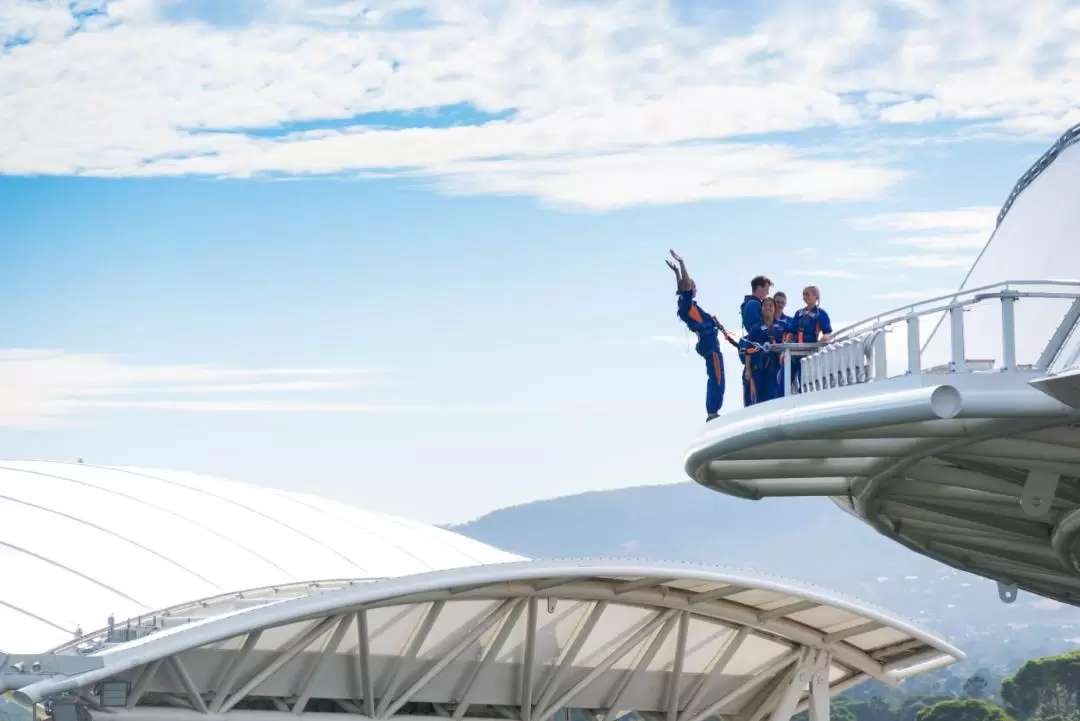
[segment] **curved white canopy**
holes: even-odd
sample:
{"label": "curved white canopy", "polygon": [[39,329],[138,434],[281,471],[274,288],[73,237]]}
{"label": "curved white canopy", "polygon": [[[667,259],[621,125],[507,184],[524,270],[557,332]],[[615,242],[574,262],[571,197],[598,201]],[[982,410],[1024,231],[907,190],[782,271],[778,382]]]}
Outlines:
{"label": "curved white canopy", "polygon": [[963,653],[929,632],[857,601],[774,578],[680,564],[571,560],[482,566],[351,585],[221,614],[220,604],[211,604],[209,619],[191,619],[136,640],[71,659],[100,668],[54,677],[22,677],[20,697],[26,703],[78,691],[89,706],[106,703],[100,683],[109,679],[130,682],[130,693],[109,709],[112,720],[193,720],[212,714],[234,715],[239,719],[336,711],[386,719],[399,715],[503,717],[543,721],[562,708],[666,713],[671,721],[699,721],[709,716],[739,714],[748,721],[760,721],[768,712],[783,720],[810,703],[808,689],[817,686],[818,699],[872,677],[892,684],[909,675],[963,659]]}
{"label": "curved white canopy", "polygon": [[253,486],[190,473],[66,463],[0,461],[0,650],[37,652],[72,639],[80,631],[103,626],[111,613],[122,621],[166,606],[246,588],[311,580],[398,576],[440,569],[519,560],[516,556],[448,531],[314,496]]}

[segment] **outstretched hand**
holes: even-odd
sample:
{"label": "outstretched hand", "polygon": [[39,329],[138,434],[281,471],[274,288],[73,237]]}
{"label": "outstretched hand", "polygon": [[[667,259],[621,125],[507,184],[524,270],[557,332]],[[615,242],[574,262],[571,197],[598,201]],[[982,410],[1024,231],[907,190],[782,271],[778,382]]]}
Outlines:
{"label": "outstretched hand", "polygon": [[678,277],[679,273],[679,267],[674,263],[665,259],[665,263]]}
{"label": "outstretched hand", "polygon": [[669,252],[673,259],[682,264],[683,260],[681,257],[675,250],[671,249]]}

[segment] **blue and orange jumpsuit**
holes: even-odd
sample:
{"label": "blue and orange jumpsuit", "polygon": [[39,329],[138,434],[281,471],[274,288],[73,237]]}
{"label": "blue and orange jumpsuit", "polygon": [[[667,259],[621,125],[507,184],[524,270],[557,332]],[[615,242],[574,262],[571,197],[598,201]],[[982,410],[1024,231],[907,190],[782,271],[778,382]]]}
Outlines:
{"label": "blue and orange jumpsuit", "polygon": [[[762,302],[753,295],[746,295],[740,307],[740,315],[745,338],[749,336],[752,329],[762,323],[760,310]],[[752,379],[748,371],[744,370],[742,374],[743,400],[744,408],[753,404],[752,395]],[[739,354],[740,363],[744,369],[748,368],[746,350],[748,346],[744,345]]]}
{"label": "blue and orange jumpsuit", "polygon": [[715,418],[722,406],[725,389],[724,361],[719,347],[719,335],[723,334],[727,341],[738,347],[738,343],[731,339],[715,317],[703,311],[694,299],[694,291],[678,291],[678,316],[697,337],[696,352],[705,359],[707,375],[706,408],[709,419]]}
{"label": "blue and orange jumpsuit", "polygon": [[[829,316],[823,309],[816,307],[808,311],[804,308],[797,310],[788,325],[791,342],[803,343],[818,342],[823,334],[831,334],[833,330]],[[794,382],[798,383],[800,377],[801,359],[793,356],[791,365]]]}
{"label": "blue and orange jumpsuit", "polygon": [[[783,396],[782,365],[780,355],[755,347],[747,349],[747,364],[750,386],[750,405],[762,402]],[[746,338],[750,343],[759,345],[783,343],[787,330],[787,326],[775,321],[771,326],[761,323],[751,329]]]}

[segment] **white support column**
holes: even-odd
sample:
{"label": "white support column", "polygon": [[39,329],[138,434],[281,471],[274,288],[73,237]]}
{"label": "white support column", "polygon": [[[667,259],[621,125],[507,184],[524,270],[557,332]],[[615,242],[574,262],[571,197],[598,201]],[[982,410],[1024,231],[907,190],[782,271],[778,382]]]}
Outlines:
{"label": "white support column", "polygon": [[1015,303],[1018,296],[1014,294],[1002,294],[1001,299],[1003,358],[1003,365],[1002,370],[1007,372],[1016,370],[1016,343],[1015,320]]}
{"label": "white support column", "polygon": [[873,378],[866,381],[878,381],[885,380],[888,376],[886,331],[883,329],[876,331],[873,341],[872,349],[873,361]]}
{"label": "white support column", "polygon": [[792,367],[791,350],[783,352],[783,377],[782,375],[784,396],[790,395],[793,381],[792,376]]}
{"label": "white support column", "polygon": [[809,721],[829,721],[831,712],[830,707],[831,702],[830,698],[829,669],[831,662],[831,653],[821,652],[810,682],[809,707]]}
{"label": "white support column", "polygon": [[921,373],[921,350],[920,327],[920,317],[914,314],[907,316],[906,320],[907,334],[907,374],[909,375]]}
{"label": "white support column", "polygon": [[951,352],[949,367],[950,373],[963,373],[966,369],[966,354],[964,334],[964,308],[959,305],[955,305],[949,309]]}
{"label": "white support column", "polygon": [[669,681],[667,693],[667,710],[666,721],[677,721],[679,709],[679,703],[682,687],[682,679],[684,663],[686,652],[687,640],[690,615],[689,611],[682,611],[679,616],[679,623],[673,669]]}
{"label": "white support column", "polygon": [[811,682],[818,664],[818,656],[824,653],[806,649],[787,685],[782,691],[770,717],[770,721],[790,721],[801,698],[803,691]]}

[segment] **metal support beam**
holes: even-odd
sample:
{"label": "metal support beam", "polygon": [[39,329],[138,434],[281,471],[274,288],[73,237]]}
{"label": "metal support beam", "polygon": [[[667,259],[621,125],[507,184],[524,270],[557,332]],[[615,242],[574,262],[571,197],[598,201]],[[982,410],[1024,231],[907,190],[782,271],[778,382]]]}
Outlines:
{"label": "metal support beam", "polygon": [[528,598],[524,658],[522,663],[520,704],[521,712],[521,721],[531,721],[532,713],[534,682],[534,673],[536,653],[536,643],[538,612],[538,601],[537,597]]}
{"label": "metal support beam", "polygon": [[515,607],[520,604],[520,600],[511,599],[504,601],[488,612],[450,649],[445,653],[441,654],[436,662],[418,678],[414,680],[400,696],[387,706],[385,711],[380,714],[380,719],[389,719],[447,667],[478,641],[480,637],[498,622],[506,618]]}
{"label": "metal support beam", "polygon": [[480,663],[473,669],[464,685],[464,689],[459,697],[458,704],[453,713],[453,718],[458,721],[464,717],[470,704],[471,697],[475,689],[476,680],[486,672],[499,654],[517,623],[528,602],[536,599],[523,599],[515,603],[510,613],[505,618],[495,638],[490,646],[486,651]]}
{"label": "metal support beam", "polygon": [[1003,364],[1002,371],[1009,372],[1016,370],[1016,341],[1015,318],[1015,303],[1018,298],[1018,294],[1009,294],[1003,292],[1001,296],[1001,308],[1003,355]]}
{"label": "metal support beam", "polygon": [[830,721],[830,703],[829,668],[831,664],[831,656],[827,653],[823,652],[816,667],[813,672],[810,682],[809,705],[809,721]]}
{"label": "metal support beam", "polygon": [[[533,721],[544,721],[550,716],[569,704],[590,684],[607,671],[632,650],[637,647],[660,626],[665,623],[678,612],[673,609],[669,609],[657,613],[634,633],[627,638],[613,651],[569,689],[561,695],[544,709],[533,714]],[[689,619],[689,613],[684,611],[680,615],[680,620],[684,617]]]}
{"label": "metal support beam", "polygon": [[393,670],[391,676],[381,694],[376,711],[376,717],[384,718],[386,710],[392,701],[403,679],[405,669],[413,664],[445,606],[445,601],[435,601],[424,615],[416,628],[412,637],[406,645],[401,656],[395,659]]}
{"label": "metal support beam", "polygon": [[371,670],[370,638],[366,611],[362,610],[356,613],[357,655],[358,672],[360,679],[360,688],[362,695],[364,714],[371,718],[375,715],[374,685]]}
{"label": "metal support beam", "polygon": [[604,715],[606,719],[612,718],[622,707],[622,703],[628,690],[633,687],[634,683],[651,663],[666,641],[675,625],[676,617],[672,615],[667,618],[663,626],[656,634],[644,653],[633,666],[625,671],[617,686],[607,710]]}
{"label": "metal support beam", "polygon": [[[218,713],[226,699],[238,680],[247,661],[256,647],[261,636],[262,631],[256,631],[247,635],[240,649],[233,654],[223,678],[217,686],[214,697],[211,702],[209,709],[211,713]],[[128,709],[132,709],[139,698],[129,701]]]}
{"label": "metal support beam", "polygon": [[318,659],[307,676],[300,693],[292,709],[293,713],[298,714],[303,713],[313,692],[316,679],[325,668],[327,664],[336,653],[343,639],[353,620],[351,613],[340,617],[338,624],[324,645]]}
{"label": "metal support beam", "polygon": [[949,373],[962,373],[966,371],[966,350],[964,334],[964,309],[962,305],[952,306],[949,311],[951,351],[949,365]]}
{"label": "metal support beam", "polygon": [[228,712],[233,707],[312,643],[323,635],[338,621],[338,616],[322,620],[289,644],[273,659],[221,705],[220,713]]}
{"label": "metal support beam", "polygon": [[171,668],[178,680],[182,689],[194,708],[201,713],[207,713],[208,710],[204,700],[179,656],[170,656],[169,663]]}
{"label": "metal support beam", "polygon": [[679,621],[672,673],[669,678],[667,693],[667,712],[666,721],[677,721],[683,671],[686,652],[687,640],[690,615],[688,611],[682,611],[679,615]]}
{"label": "metal support beam", "polygon": [[907,366],[906,375],[921,374],[921,352],[920,329],[920,316],[913,314],[907,316],[906,320],[907,336]]}
{"label": "metal support beam", "polygon": [[887,339],[885,330],[876,330],[872,344],[873,368],[873,381],[882,381],[888,378]]}
{"label": "metal support beam", "polygon": [[695,712],[701,702],[712,689],[723,674],[727,666],[749,635],[750,627],[743,627],[737,632],[732,634],[730,638],[717,655],[708,671],[700,675],[696,685],[683,709],[678,721],[685,721],[687,716]]}
{"label": "metal support beam", "polygon": [[799,650],[794,650],[754,670],[748,674],[749,678],[742,684],[724,695],[705,708],[693,714],[687,721],[703,721],[711,716],[715,715],[722,709],[733,702],[758,688],[767,681],[773,678],[773,674],[777,673],[797,660],[799,656]]}
{"label": "metal support beam", "polygon": [[578,630],[571,643],[558,666],[553,670],[536,706],[540,709],[547,707],[557,690],[558,686],[569,669],[608,606],[608,601],[600,601],[595,604],[584,623]]}

